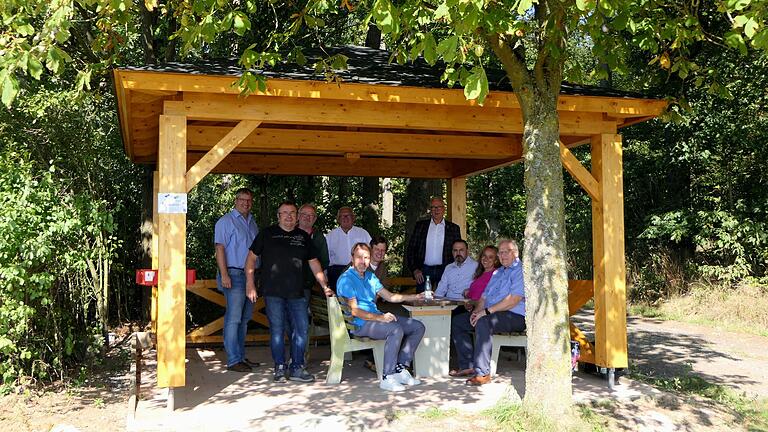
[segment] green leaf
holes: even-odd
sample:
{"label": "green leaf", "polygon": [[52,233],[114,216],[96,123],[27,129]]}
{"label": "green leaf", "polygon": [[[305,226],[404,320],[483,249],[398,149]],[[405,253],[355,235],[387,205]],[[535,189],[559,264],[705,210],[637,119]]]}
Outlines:
{"label": "green leaf", "polygon": [[437,58],[437,47],[435,39],[432,33],[427,33],[424,38],[423,43],[423,50],[424,59],[431,65],[435,65]]}
{"label": "green leaf", "polygon": [[751,0],[726,0],[726,2],[725,3],[729,11],[738,10],[742,10],[746,8],[751,4]]}
{"label": "green leaf", "polygon": [[470,74],[466,79],[464,90],[465,97],[470,100],[477,100],[478,104],[482,105],[489,92],[488,80],[484,68],[478,66],[473,68]]}
{"label": "green leaf", "polygon": [[399,32],[398,14],[397,8],[388,0],[376,0],[372,14],[382,32],[385,33],[395,33]]}
{"label": "green leaf", "polygon": [[519,0],[518,4],[517,5],[517,13],[520,15],[524,15],[527,10],[531,8],[533,4],[533,0]]}
{"label": "green leaf", "polygon": [[749,19],[744,25],[744,33],[747,37],[748,38],[753,38],[756,33],[759,26],[759,25],[753,18],[749,18]]}
{"label": "green leaf", "polygon": [[39,80],[43,71],[43,66],[41,62],[32,56],[30,56],[28,60],[27,67],[31,76],[36,79]]}
{"label": "green leaf", "polygon": [[725,37],[725,41],[728,46],[738,49],[743,55],[747,55],[747,47],[744,40],[740,34],[736,32],[728,32]]}
{"label": "green leaf", "polygon": [[576,4],[578,9],[581,11],[586,11],[588,7],[588,4],[589,0],[576,0]]}
{"label": "green leaf", "polygon": [[27,36],[35,34],[35,32],[34,27],[29,24],[25,23],[16,27],[16,30],[20,36]]}
{"label": "green leaf", "polygon": [[234,14],[233,21],[233,25],[234,31],[237,35],[242,36],[244,35],[246,31],[250,30],[251,24],[249,20],[245,14],[239,12]]}
{"label": "green leaf", "polygon": [[6,107],[10,108],[13,101],[18,93],[19,89],[19,85],[17,79],[9,74],[5,76],[5,79],[2,84],[2,102]]}
{"label": "green leaf", "polygon": [[434,20],[437,21],[441,19],[446,18],[447,21],[450,22],[450,11],[448,5],[444,2],[439,5],[435,11],[434,16]]}
{"label": "green leaf", "polygon": [[458,45],[458,36],[454,35],[454,36],[448,38],[441,41],[437,48],[437,55],[441,57],[448,63],[452,63],[456,57],[457,53]]}

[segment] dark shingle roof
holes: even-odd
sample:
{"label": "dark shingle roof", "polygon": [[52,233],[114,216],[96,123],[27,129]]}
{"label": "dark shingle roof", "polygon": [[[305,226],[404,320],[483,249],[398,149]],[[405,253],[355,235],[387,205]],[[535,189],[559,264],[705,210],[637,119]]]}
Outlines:
{"label": "dark shingle roof", "polygon": [[[358,46],[344,46],[332,48],[326,48],[324,52],[318,49],[304,51],[307,61],[305,67],[294,63],[281,63],[266,70],[256,70],[269,78],[324,81],[324,76],[311,67],[318,59],[339,53],[348,57],[346,70],[337,71],[337,75],[345,82],[398,86],[408,86],[430,88],[449,88],[445,82],[441,82],[440,78],[444,70],[441,65],[431,66],[422,58],[401,65],[390,61],[391,52]],[[211,75],[240,76],[244,71],[237,63],[237,59],[223,59],[199,60],[194,63],[169,63],[140,66],[125,66],[120,69],[144,71]],[[649,96],[635,93],[590,86],[582,86],[563,82],[561,89],[562,94],[573,95],[642,98]],[[500,70],[486,70],[490,90],[513,91],[504,72]]]}

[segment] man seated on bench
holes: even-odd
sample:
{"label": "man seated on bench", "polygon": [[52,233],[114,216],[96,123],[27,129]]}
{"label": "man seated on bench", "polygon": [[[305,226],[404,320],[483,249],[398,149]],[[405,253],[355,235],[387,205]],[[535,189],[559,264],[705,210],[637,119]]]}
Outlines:
{"label": "man seated on bench", "polygon": [[477,305],[471,314],[457,316],[452,326],[459,356],[472,345],[471,336],[474,327],[475,337],[473,349],[474,376],[466,381],[468,385],[482,385],[491,381],[490,366],[493,333],[524,332],[526,328],[525,319],[525,299],[522,264],[518,257],[519,253],[517,243],[513,240],[503,240],[499,243],[498,254],[501,265],[493,274]]}
{"label": "man seated on bench", "polygon": [[413,377],[407,368],[411,364],[415,352],[425,333],[425,327],[420,321],[404,317],[398,317],[390,313],[381,313],[376,306],[376,298],[377,294],[386,301],[395,303],[423,299],[423,294],[402,295],[392,293],[386,289],[375,275],[367,269],[370,263],[371,249],[367,243],[356,243],[352,249],[352,266],[339,277],[337,284],[337,295],[346,299],[356,328],[351,332],[354,336],[380,340],[385,339],[383,374],[380,388],[389,391],[401,391],[405,389],[404,385],[417,385],[421,382]]}

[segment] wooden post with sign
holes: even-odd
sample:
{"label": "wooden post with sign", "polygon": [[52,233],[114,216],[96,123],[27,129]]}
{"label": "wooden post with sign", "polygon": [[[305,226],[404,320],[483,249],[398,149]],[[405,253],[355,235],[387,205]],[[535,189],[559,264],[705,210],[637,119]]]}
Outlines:
{"label": "wooden post with sign", "polygon": [[160,127],[158,160],[159,182],[158,205],[158,311],[157,331],[158,386],[170,388],[185,386],[185,312],[186,290],[186,181],[185,177],[187,165],[186,150],[187,120],[185,116],[169,115],[160,115]]}

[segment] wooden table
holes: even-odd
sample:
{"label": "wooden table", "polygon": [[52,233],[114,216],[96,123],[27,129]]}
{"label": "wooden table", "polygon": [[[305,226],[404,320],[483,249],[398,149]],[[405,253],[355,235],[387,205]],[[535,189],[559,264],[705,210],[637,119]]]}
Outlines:
{"label": "wooden table", "polygon": [[465,302],[440,299],[433,300],[423,300],[412,302],[406,302],[401,305],[410,312],[411,317],[420,321],[424,324],[426,329],[424,337],[416,351],[414,361],[414,372],[417,377],[434,377],[447,375],[449,371],[450,339],[451,319],[452,310]]}

